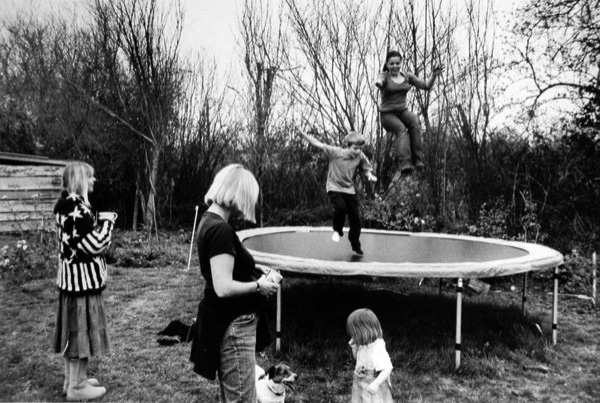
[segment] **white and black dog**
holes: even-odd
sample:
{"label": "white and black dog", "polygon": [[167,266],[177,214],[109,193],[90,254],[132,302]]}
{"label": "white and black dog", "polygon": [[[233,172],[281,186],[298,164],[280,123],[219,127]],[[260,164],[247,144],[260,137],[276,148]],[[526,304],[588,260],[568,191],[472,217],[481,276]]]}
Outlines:
{"label": "white and black dog", "polygon": [[293,390],[295,386],[295,383],[298,378],[297,374],[293,372],[287,364],[283,362],[271,367],[266,373],[258,364],[255,369],[256,379],[257,403],[284,403],[286,392],[286,388]]}

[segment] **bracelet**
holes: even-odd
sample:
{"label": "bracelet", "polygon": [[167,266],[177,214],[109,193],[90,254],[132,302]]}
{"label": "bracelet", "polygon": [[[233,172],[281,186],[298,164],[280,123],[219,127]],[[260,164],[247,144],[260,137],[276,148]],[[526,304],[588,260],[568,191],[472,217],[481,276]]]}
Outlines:
{"label": "bracelet", "polygon": [[258,281],[256,281],[256,292],[258,293],[260,290],[260,285]]}

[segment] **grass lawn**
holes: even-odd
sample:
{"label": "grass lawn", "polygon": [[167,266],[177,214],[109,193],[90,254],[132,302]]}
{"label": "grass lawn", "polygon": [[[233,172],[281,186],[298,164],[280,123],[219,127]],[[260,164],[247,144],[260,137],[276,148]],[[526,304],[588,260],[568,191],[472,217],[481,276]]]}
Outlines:
{"label": "grass lawn", "polygon": [[[419,287],[415,280],[397,279],[302,277],[287,275],[283,289],[283,352],[277,355],[272,347],[257,358],[264,368],[284,359],[300,376],[296,390],[288,393],[287,402],[348,402],[350,396],[353,362],[347,346],[348,337],[345,333],[345,318],[356,307],[370,307],[379,316],[395,369],[392,374],[393,394],[398,402],[595,402],[600,401],[600,313],[586,301],[563,298],[559,301],[559,341],[557,346],[551,346],[551,295],[536,282],[530,291],[527,318],[520,312],[520,288],[514,291],[495,285],[487,296],[465,296],[463,308],[463,365],[459,371],[454,371],[455,296],[449,285],[442,296],[438,295],[437,281],[430,281]],[[98,378],[109,390],[101,401],[217,402],[218,385],[194,375],[188,361],[190,345],[159,346],[156,333],[177,318],[189,324],[194,317],[203,286],[196,259],[190,272],[184,271],[185,263],[153,268],[110,267],[111,275],[105,297],[113,345],[112,355],[90,362],[90,375]],[[0,401],[62,401],[63,361],[50,351],[57,295],[51,279],[32,281],[19,288],[0,282],[1,303],[0,308]],[[187,257],[186,246],[181,245],[182,254]],[[535,324],[542,326],[543,334],[539,333]]]}

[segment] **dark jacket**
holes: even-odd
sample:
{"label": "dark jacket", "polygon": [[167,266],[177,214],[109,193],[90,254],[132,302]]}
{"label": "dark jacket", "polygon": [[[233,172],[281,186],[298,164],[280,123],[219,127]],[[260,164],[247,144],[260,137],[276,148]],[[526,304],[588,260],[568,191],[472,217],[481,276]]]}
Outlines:
{"label": "dark jacket", "polygon": [[258,316],[256,350],[261,351],[270,344],[271,340],[266,313],[267,309],[267,299],[257,293],[229,298],[218,298],[213,285],[210,259],[215,256],[223,254],[234,255],[233,280],[243,282],[253,282],[263,273],[256,268],[254,259],[247,249],[243,246],[233,228],[219,216],[211,212],[206,212],[201,219],[198,229],[198,248],[201,272],[205,282],[204,296],[198,307],[196,332],[192,344],[190,359],[194,364],[194,371],[207,379],[214,380],[218,369],[220,354],[220,344],[227,328],[234,319],[242,315],[253,313]]}
{"label": "dark jacket", "polygon": [[101,255],[110,244],[114,224],[108,220],[97,222],[91,207],[80,195],[63,191],[55,206],[54,211],[56,220],[59,245],[59,267],[57,277],[57,286],[62,291],[75,294],[88,294],[101,292],[106,287],[107,273],[105,258]]}

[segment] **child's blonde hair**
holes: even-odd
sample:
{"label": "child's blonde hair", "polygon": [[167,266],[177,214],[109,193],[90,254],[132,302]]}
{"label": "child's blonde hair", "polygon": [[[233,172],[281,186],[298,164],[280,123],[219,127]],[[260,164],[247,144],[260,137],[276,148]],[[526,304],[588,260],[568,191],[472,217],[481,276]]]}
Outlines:
{"label": "child's blonde hair", "polygon": [[83,197],[83,198],[88,203],[88,195],[90,187],[90,180],[94,175],[94,170],[92,166],[84,162],[71,162],[64,168],[63,175],[63,187],[70,193],[75,193]]}
{"label": "child's blonde hair", "polygon": [[205,196],[204,200],[207,205],[214,203],[226,208],[230,209],[234,208],[241,212],[244,218],[254,223],[255,221],[255,206],[258,198],[259,190],[259,186],[255,178],[252,173],[239,164],[230,164],[219,171],[215,177],[212,184]]}
{"label": "child's blonde hair", "polygon": [[365,144],[365,140],[363,134],[359,132],[355,131],[350,131],[348,135],[345,136],[344,141],[345,142],[347,146],[355,145],[360,146],[364,146]]}
{"label": "child's blonde hair", "polygon": [[348,333],[357,345],[366,345],[371,343],[378,339],[383,337],[382,329],[379,321],[374,312],[366,308],[356,310],[349,315],[346,326]]}

